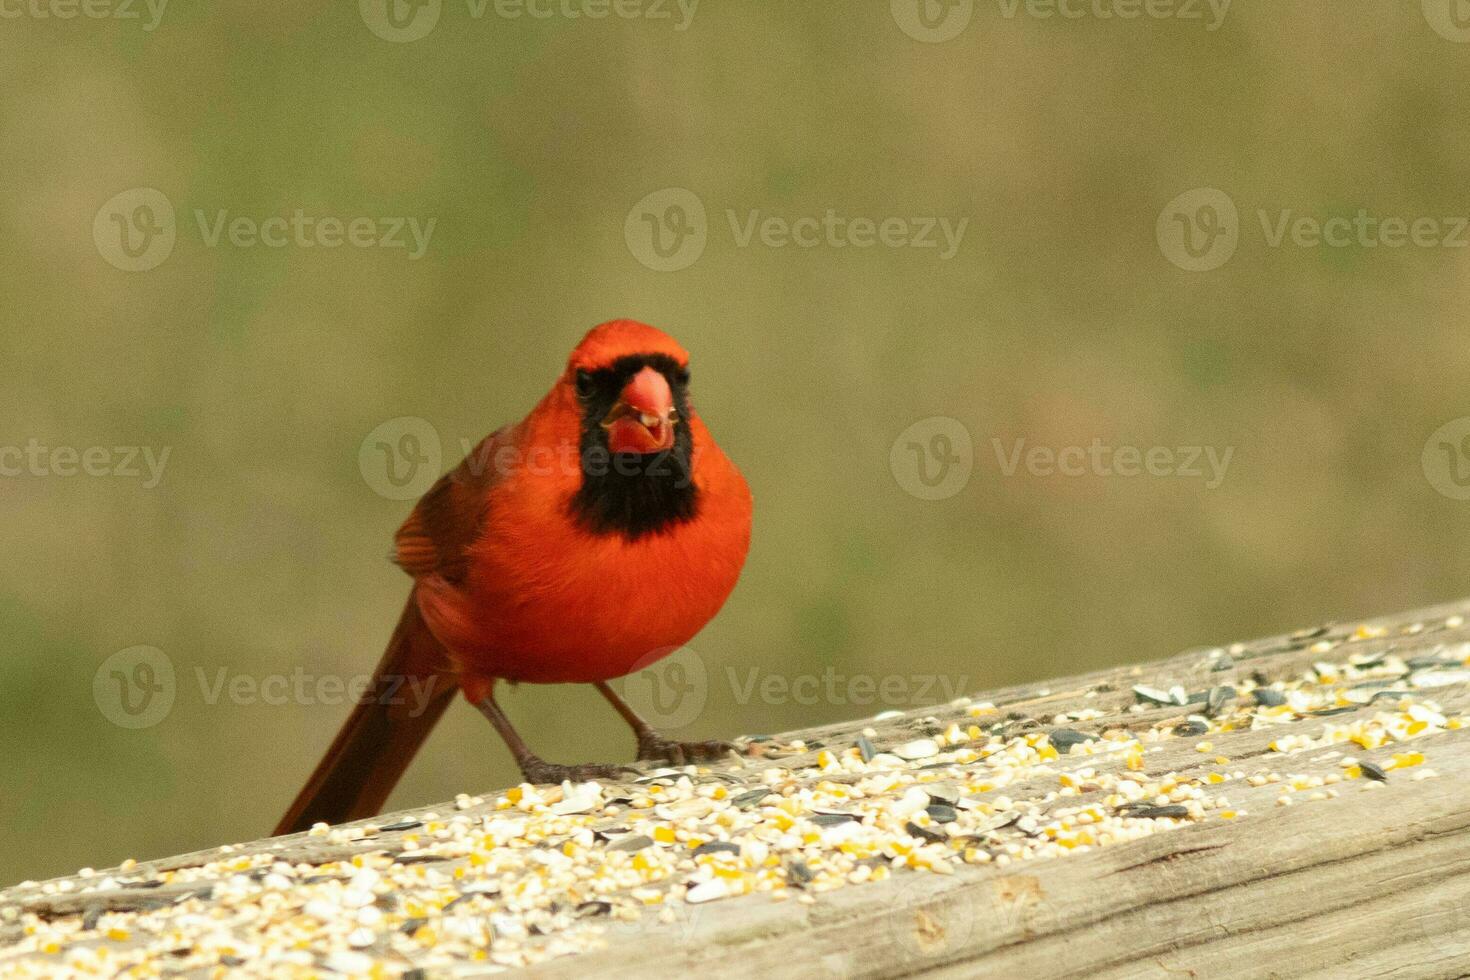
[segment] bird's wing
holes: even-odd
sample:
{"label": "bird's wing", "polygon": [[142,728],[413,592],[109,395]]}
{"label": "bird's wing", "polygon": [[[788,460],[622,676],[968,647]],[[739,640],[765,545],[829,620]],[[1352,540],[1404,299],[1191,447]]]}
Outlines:
{"label": "bird's wing", "polygon": [[490,491],[504,475],[496,463],[497,451],[511,443],[515,429],[507,427],[489,435],[454,469],[442,476],[420,500],[395,537],[394,562],[416,578],[437,575],[452,584],[462,584],[469,567],[468,552],[481,533],[490,503]]}

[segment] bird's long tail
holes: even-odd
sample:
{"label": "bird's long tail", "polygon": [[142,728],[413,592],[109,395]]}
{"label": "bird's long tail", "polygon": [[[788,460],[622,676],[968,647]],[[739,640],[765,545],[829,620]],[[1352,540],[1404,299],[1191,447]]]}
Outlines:
{"label": "bird's long tail", "polygon": [[356,706],[325,755],[273,833],[279,835],[300,832],[321,821],[333,824],[375,815],[451,700],[457,688],[445,649],[429,630],[412,594],[375,674],[372,687]]}

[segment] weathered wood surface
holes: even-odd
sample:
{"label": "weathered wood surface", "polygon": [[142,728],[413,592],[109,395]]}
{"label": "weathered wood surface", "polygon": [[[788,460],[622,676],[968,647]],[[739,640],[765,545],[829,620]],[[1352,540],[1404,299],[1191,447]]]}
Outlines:
{"label": "weathered wood surface", "polygon": [[[1184,780],[1221,772],[1337,779],[1330,794],[1232,778],[1220,787],[1239,816],[1222,820],[1216,811],[1174,829],[1054,858],[957,865],[950,875],[902,870],[885,879],[822,892],[803,902],[756,893],[693,906],[670,900],[673,921],[644,920],[607,929],[601,948],[551,960],[532,969],[545,976],[745,975],[1091,977],[1452,977],[1470,974],[1470,744],[1470,728],[1446,730],[1366,750],[1352,744],[1284,752],[1271,749],[1277,739],[1351,724],[1385,709],[1388,700],[1262,729],[1209,733],[1206,752],[1194,736],[1147,741],[1140,777],[1174,771]],[[985,721],[1002,734],[1054,728],[1053,717],[1083,708],[1098,709],[1104,717],[1068,723],[1075,730],[1146,732],[1172,728],[1201,706],[1136,706],[1135,685],[1201,691],[1216,686],[1299,680],[1319,662],[1371,661],[1378,655],[1446,660],[1433,688],[1414,692],[1452,717],[1470,713],[1470,689],[1457,672],[1470,652],[1470,600],[1433,609],[1232,646],[1223,665],[1218,651],[1193,650],[1164,661],[976,695],[999,711]],[[799,785],[844,777],[817,771],[817,745],[845,748],[869,725],[880,748],[976,721],[972,706],[948,705],[792,733],[777,742],[802,738],[813,751],[711,767],[746,786],[774,765]],[[201,892],[200,882],[80,894],[87,882],[74,878],[67,893],[47,883],[0,892],[0,906],[47,918],[77,916],[97,908],[126,909]],[[270,849],[277,858],[319,865],[357,853],[402,851],[390,834],[335,844],[300,835],[148,863],[152,874]],[[975,798],[1047,799],[1068,772],[1126,773],[1127,752],[1063,756],[1016,783]],[[0,973],[45,960],[41,954],[15,955],[23,922],[14,911],[0,925]],[[1343,752],[1390,768],[1386,782],[1344,778]],[[448,805],[380,817],[375,825],[455,809]],[[1422,753],[1422,765],[1390,770],[1395,752]],[[492,968],[482,962],[451,972],[470,976]],[[1313,679],[1318,690],[1334,685],[1330,674]],[[1085,778],[1082,789],[1067,804],[1089,799]]]}

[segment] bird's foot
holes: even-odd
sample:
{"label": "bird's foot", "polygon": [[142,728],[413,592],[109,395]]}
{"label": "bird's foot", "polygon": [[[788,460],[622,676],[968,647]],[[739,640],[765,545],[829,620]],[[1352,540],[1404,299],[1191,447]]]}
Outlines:
{"label": "bird's foot", "polygon": [[723,759],[731,752],[739,749],[731,742],[720,740],[713,740],[694,742],[682,742],[666,738],[654,732],[649,732],[638,736],[638,761],[662,761],[681,766],[700,761],[711,761]]}
{"label": "bird's foot", "polygon": [[567,765],[551,763],[534,756],[520,761],[520,766],[524,779],[531,784],[559,784],[564,781],[585,782],[593,780],[606,781],[623,781],[628,774],[636,774],[637,770],[622,765],[590,763]]}

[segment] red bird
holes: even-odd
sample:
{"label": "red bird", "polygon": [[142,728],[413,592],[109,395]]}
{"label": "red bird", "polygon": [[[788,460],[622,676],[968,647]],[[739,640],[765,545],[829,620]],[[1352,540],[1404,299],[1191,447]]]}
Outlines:
{"label": "red bird", "polygon": [[375,673],[373,689],[359,703],[275,832],[283,834],[375,814],[458,688],[488,718],[509,747],[528,782],[617,778],[623,767],[595,764],[568,766],[547,763],[529,750],[494,699],[496,682],[592,683],[635,730],[639,759],[680,763],[723,755],[728,742],[672,742],[652,730],[606,683],[643,667],[690,640],[717,613],[736,584],[749,547],[752,497],[738,469],[721,451],[689,402],[688,353],[657,328],[619,319],[593,328],[571,354],[562,376],[523,422],[494,432],[423,497],[397,534],[395,561],[415,579],[401,620]]}

